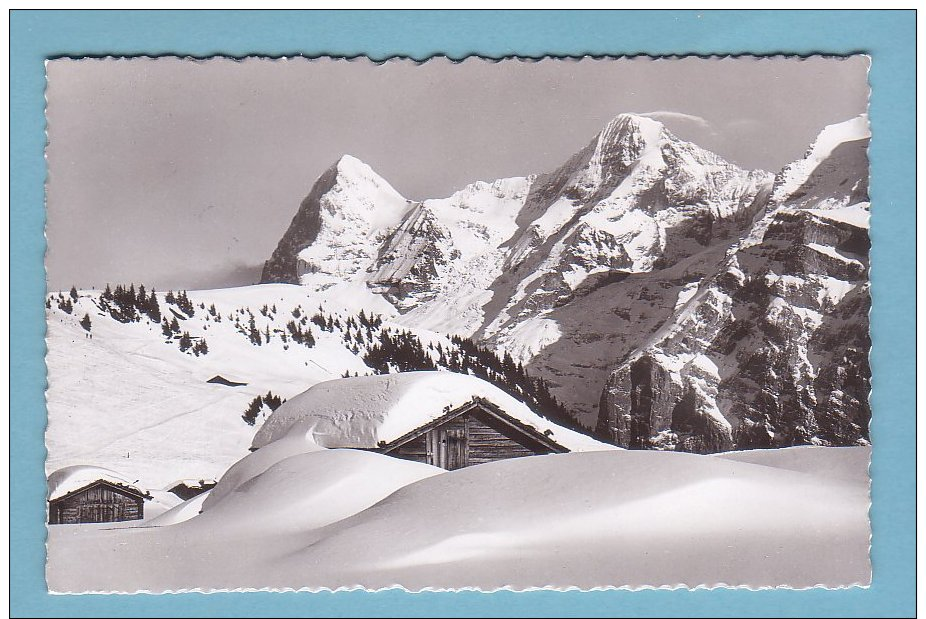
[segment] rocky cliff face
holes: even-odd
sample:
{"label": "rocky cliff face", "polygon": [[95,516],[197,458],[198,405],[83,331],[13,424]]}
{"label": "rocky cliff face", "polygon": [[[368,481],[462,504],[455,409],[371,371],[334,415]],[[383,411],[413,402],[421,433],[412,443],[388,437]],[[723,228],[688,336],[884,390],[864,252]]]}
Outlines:
{"label": "rocky cliff face", "polygon": [[771,199],[746,235],[729,249],[716,272],[700,282],[696,290],[656,332],[613,368],[602,394],[598,433],[628,447],[671,449],[700,452],[804,444],[844,445],[867,441],[869,413],[868,319],[867,148],[866,132],[836,126],[827,132],[843,132],[845,141],[820,147],[827,131],[805,158],[778,175]]}
{"label": "rocky cliff face", "polygon": [[674,135],[650,118],[626,114],[616,117],[584,148],[552,173],[471,184],[448,198],[410,202],[364,164],[347,155],[318,179],[265,267],[263,281],[299,283],[319,291],[341,282],[361,283],[395,307],[397,321],[411,328],[473,336],[524,363],[529,371],[550,380],[554,394],[603,437],[629,447],[704,451],[813,442],[841,445],[867,439],[867,315],[867,120],[863,118],[826,128],[805,156],[777,174],[744,170]]}

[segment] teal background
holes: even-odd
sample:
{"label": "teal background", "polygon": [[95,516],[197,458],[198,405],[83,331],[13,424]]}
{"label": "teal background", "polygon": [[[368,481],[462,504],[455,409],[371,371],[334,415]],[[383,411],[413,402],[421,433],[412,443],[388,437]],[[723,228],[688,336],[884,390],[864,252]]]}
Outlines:
{"label": "teal background", "polygon": [[[915,593],[915,12],[911,11],[503,11],[431,12],[141,11],[14,11],[11,16],[10,248],[11,252],[11,454],[11,616],[628,616],[914,616]],[[872,268],[873,463],[873,583],[870,589],[789,591],[648,591],[449,593],[379,592],[49,596],[44,581],[44,278],[44,59],[57,56],[108,55],[367,55],[380,60],[399,54],[422,60],[438,53],[457,59],[472,54],[492,57],[545,55],[847,53],[871,54]]]}

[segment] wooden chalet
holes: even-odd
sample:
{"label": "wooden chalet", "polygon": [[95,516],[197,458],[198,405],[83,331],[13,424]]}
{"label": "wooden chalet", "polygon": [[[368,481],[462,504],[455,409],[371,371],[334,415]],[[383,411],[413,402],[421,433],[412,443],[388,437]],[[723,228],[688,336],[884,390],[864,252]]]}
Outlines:
{"label": "wooden chalet", "polygon": [[549,435],[517,420],[484,398],[474,397],[472,401],[460,406],[390,442],[381,444],[375,451],[395,457],[429,464],[451,470],[498,460],[527,456],[568,452],[569,450],[552,440]]}
{"label": "wooden chalet", "polygon": [[251,449],[256,450],[293,433],[324,448],[365,450],[452,470],[508,458],[578,451],[597,451],[615,448],[593,438],[558,425],[536,414],[525,404],[491,383],[471,375],[441,371],[418,371],[338,379],[322,382],[291,398],[267,417],[253,439]]}
{"label": "wooden chalet", "polygon": [[144,517],[144,500],[150,497],[135,487],[99,479],[49,501],[49,524],[99,523],[140,520]]}

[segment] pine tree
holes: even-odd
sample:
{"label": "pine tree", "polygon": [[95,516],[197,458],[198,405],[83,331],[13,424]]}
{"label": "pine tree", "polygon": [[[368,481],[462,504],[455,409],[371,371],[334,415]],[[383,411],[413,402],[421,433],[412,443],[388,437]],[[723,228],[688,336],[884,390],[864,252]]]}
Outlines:
{"label": "pine tree", "polygon": [[181,337],[179,341],[179,349],[184,352],[191,348],[192,344],[192,340],[188,332],[184,332]]}
{"label": "pine tree", "polygon": [[251,315],[249,321],[249,326],[248,337],[252,344],[259,346],[262,344],[262,339],[260,331],[256,328],[255,319],[253,315]]}
{"label": "pine tree", "polygon": [[72,285],[71,289],[70,290],[70,296],[73,301],[77,301],[78,299],[78,294],[75,286]]}
{"label": "pine tree", "polygon": [[282,405],[283,401],[280,397],[275,395],[271,391],[267,391],[269,392],[263,397],[263,403],[269,407],[272,412],[276,410]]}
{"label": "pine tree", "polygon": [[104,291],[101,296],[101,299],[105,301],[109,301],[113,299],[113,294],[109,283],[107,283]]}
{"label": "pine tree", "polygon": [[171,323],[171,331],[176,334],[180,334],[180,326],[178,320],[176,316],[175,315]]}
{"label": "pine tree", "polygon": [[[172,324],[165,318],[162,324],[162,331],[165,337],[171,338],[173,334]],[[179,329],[179,324],[178,327]]]}
{"label": "pine tree", "polygon": [[155,322],[160,322],[161,316],[158,301],[154,290],[152,290],[147,303],[147,313],[151,320]]}
{"label": "pine tree", "polygon": [[88,313],[87,315],[85,312],[85,316],[81,319],[80,323],[83,328],[89,333],[91,332],[91,320]]}
{"label": "pine tree", "polygon": [[249,403],[248,407],[242,417],[247,424],[253,426],[262,407],[263,403],[261,396],[257,396]]}

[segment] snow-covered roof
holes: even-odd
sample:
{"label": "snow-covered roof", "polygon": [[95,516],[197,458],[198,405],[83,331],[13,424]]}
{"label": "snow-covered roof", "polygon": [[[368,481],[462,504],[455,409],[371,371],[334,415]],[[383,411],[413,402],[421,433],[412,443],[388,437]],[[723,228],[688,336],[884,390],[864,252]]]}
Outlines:
{"label": "snow-covered roof", "polygon": [[146,494],[146,490],[141,488],[134,482],[113,471],[104,468],[86,465],[78,465],[61,468],[52,473],[48,478],[48,484],[49,500],[54,500],[80,489],[100,480],[115,484],[132,488],[142,494]]}
{"label": "snow-covered roof", "polygon": [[267,418],[253,440],[252,448],[260,448],[293,432],[303,433],[320,446],[331,448],[376,448],[381,443],[389,443],[477,397],[486,399],[512,418],[547,435],[553,441],[571,451],[589,451],[615,449],[610,445],[554,424],[533,412],[524,404],[490,383],[470,375],[441,371],[424,371],[340,379],[320,383],[286,402]]}

